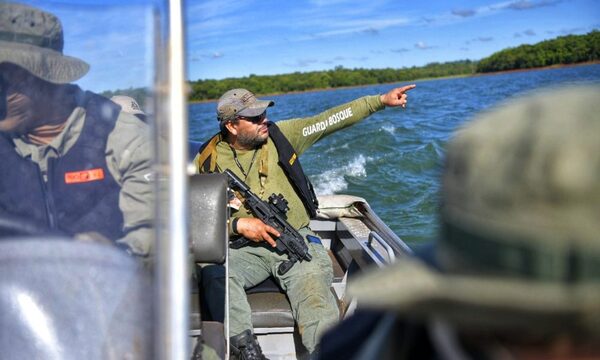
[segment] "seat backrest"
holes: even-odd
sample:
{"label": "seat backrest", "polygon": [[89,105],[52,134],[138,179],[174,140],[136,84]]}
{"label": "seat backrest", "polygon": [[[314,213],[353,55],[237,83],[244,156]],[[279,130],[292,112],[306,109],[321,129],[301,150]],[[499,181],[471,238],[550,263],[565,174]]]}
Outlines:
{"label": "seat backrest", "polygon": [[38,237],[5,238],[0,241],[0,325],[0,347],[3,359],[115,359],[119,358],[136,359],[150,358],[154,352],[153,343],[153,290],[150,272],[133,258],[117,247],[62,238],[44,238]]}
{"label": "seat backrest", "polygon": [[228,216],[227,175],[215,173],[213,174],[197,174],[190,176],[189,199],[190,210],[189,214],[190,220],[190,229],[191,245],[195,261],[202,263],[224,263],[226,256],[228,245],[228,237],[227,224]]}

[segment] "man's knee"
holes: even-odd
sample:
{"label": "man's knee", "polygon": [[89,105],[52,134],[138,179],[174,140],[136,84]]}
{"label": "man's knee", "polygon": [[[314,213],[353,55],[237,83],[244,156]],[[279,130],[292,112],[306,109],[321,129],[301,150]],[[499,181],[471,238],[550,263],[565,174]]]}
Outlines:
{"label": "man's knee", "polygon": [[331,282],[324,278],[323,274],[312,273],[314,274],[308,274],[303,278],[289,285],[287,293],[291,304],[298,314],[304,314],[313,319],[336,317],[338,312],[336,302],[331,291]]}
{"label": "man's knee", "polygon": [[322,245],[314,244],[309,244],[311,251],[312,256],[313,254],[313,259],[310,263],[316,268],[318,268],[321,273],[328,273],[333,271],[331,258],[330,258],[328,253],[326,249]]}

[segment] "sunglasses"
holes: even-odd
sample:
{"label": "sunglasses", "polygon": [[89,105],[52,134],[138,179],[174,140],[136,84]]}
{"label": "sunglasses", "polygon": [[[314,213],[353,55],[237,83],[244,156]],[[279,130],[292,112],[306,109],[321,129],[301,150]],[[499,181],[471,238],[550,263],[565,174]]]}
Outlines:
{"label": "sunglasses", "polygon": [[238,116],[238,119],[242,119],[257,124],[261,122],[266,118],[267,114],[267,112],[266,111],[261,114],[257,116],[251,117]]}

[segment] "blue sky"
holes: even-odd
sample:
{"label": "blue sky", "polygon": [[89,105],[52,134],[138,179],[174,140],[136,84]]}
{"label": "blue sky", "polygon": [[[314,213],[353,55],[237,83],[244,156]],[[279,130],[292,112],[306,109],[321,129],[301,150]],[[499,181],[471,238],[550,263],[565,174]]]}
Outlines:
{"label": "blue sky", "polygon": [[420,66],[435,61],[441,62],[462,59],[480,59],[506,47],[535,42],[561,35],[585,33],[600,26],[600,1],[581,0],[451,1],[401,1],[379,0],[244,1],[236,0],[222,1],[213,0],[189,2],[187,15],[188,19],[189,79],[200,79],[245,76],[252,74],[268,74],[330,69],[336,66],[372,68]]}
{"label": "blue sky", "polygon": [[[439,1],[407,2],[384,0],[355,1],[351,0],[260,1],[256,0],[188,0],[186,6],[187,78],[191,80],[287,73],[331,69],[339,65],[349,68],[400,68],[463,59],[478,60],[506,47],[529,44],[567,34],[581,34],[600,28],[600,0],[579,0]],[[78,82],[82,87],[97,91],[150,85],[154,76],[153,34],[154,28],[152,9],[141,1],[82,1],[88,4],[104,4],[88,6],[83,10],[46,1],[29,1],[53,12],[62,19],[65,30],[65,53],[84,59],[91,65],[90,73]]]}

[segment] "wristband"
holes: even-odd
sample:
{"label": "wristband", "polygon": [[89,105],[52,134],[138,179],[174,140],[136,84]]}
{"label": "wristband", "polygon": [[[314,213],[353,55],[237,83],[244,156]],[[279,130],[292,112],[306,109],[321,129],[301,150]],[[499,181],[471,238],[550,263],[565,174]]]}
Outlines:
{"label": "wristband", "polygon": [[237,217],[232,220],[232,230],[234,234],[238,234],[237,227],[237,223],[239,219],[239,217],[238,219]]}

